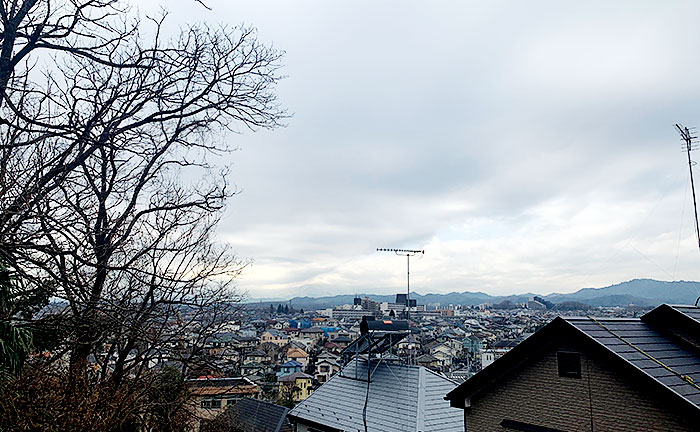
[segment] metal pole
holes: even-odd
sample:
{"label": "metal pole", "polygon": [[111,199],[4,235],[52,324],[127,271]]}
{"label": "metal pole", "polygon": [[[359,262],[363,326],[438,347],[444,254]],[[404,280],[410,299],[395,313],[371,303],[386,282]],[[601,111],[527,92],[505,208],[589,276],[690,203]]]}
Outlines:
{"label": "metal pole", "polygon": [[410,303],[410,254],[407,254],[407,302],[406,317],[407,321],[409,319]]}
{"label": "metal pole", "polygon": [[407,258],[407,303],[405,306],[405,317],[408,321],[409,317],[410,301],[410,257],[414,255],[419,253],[424,255],[424,250],[412,250],[402,249],[378,248],[375,250],[380,251],[393,252],[397,255],[401,255],[405,253]]}

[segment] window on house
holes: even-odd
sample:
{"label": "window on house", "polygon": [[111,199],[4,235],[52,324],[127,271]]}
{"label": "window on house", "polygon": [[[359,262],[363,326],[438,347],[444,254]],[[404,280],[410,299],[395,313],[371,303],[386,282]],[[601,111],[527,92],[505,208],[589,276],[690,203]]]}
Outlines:
{"label": "window on house", "polygon": [[212,409],[220,409],[221,407],[221,399],[217,398],[206,398],[208,399],[203,399],[201,402],[201,408]]}
{"label": "window on house", "polygon": [[561,351],[557,353],[558,374],[560,377],[579,378],[581,377],[581,362],[580,353],[576,352],[567,352]]}

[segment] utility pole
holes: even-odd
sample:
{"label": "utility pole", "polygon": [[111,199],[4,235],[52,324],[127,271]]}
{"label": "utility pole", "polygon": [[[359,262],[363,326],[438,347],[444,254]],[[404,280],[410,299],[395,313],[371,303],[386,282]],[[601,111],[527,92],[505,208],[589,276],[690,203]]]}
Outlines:
{"label": "utility pole", "polygon": [[424,250],[410,250],[404,249],[382,248],[377,248],[376,251],[389,252],[393,252],[397,255],[401,256],[405,255],[407,258],[407,296],[406,303],[405,316],[407,320],[409,319],[410,301],[410,257],[419,254],[424,254]]}

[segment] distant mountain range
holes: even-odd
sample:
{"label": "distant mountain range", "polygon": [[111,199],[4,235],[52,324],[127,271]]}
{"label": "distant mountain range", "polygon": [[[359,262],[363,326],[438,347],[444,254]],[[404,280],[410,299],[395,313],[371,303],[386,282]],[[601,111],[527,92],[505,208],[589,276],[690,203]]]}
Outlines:
{"label": "distant mountain range", "polygon": [[[565,294],[554,293],[546,296],[538,295],[552,303],[579,302],[594,306],[628,306],[632,304],[639,306],[655,306],[662,303],[677,304],[693,304],[700,295],[700,282],[684,281],[675,281],[671,282],[648,279],[637,279],[601,288],[585,288],[573,293]],[[530,293],[505,296],[494,296],[481,292],[465,292],[460,293],[456,292],[445,294],[429,294],[423,295],[412,292],[411,297],[417,300],[418,304],[440,303],[442,305],[456,304],[469,305],[477,305],[483,303],[497,304],[507,300],[516,303],[521,303],[538,294]],[[265,305],[290,302],[294,308],[315,309],[320,309],[353,303],[354,295],[337,295],[321,297],[295,297],[290,300],[283,301],[258,300],[251,302]],[[377,295],[367,294],[373,301],[382,302],[391,302],[395,301],[395,295]]]}

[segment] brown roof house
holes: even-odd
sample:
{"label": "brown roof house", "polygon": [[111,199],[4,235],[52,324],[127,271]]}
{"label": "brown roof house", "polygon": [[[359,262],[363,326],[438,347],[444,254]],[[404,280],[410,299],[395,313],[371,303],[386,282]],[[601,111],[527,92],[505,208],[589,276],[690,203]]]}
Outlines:
{"label": "brown roof house", "polygon": [[557,318],[446,395],[452,406],[464,410],[465,430],[470,431],[520,431],[543,432],[580,431],[700,431],[700,307],[661,305],[640,318],[624,319],[586,317],[578,318]]}
{"label": "brown roof house", "polygon": [[192,402],[196,416],[201,419],[210,419],[216,417],[226,407],[245,397],[250,397],[254,398],[258,397],[259,391],[259,387],[249,379],[244,377],[228,378],[208,378],[187,379],[186,383],[187,387],[192,397]]}
{"label": "brown roof house", "polygon": [[296,361],[302,364],[302,368],[306,368],[308,364],[309,360],[309,354],[301,348],[293,347],[287,351],[287,356],[286,361]]}

